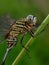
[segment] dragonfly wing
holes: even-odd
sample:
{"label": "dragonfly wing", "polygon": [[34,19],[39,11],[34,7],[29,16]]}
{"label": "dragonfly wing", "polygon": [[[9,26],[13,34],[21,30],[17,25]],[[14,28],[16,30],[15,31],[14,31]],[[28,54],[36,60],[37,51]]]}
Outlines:
{"label": "dragonfly wing", "polygon": [[15,22],[15,19],[11,18],[9,14],[5,14],[4,16],[0,16],[0,41],[2,41],[9,30],[11,25]]}

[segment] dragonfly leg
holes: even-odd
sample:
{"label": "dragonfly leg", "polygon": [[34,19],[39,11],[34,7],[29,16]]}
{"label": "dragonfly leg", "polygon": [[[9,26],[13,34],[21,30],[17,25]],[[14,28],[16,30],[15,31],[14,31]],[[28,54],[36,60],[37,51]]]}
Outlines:
{"label": "dragonfly leg", "polygon": [[26,34],[24,34],[21,39],[20,43],[23,48],[25,48],[25,51],[26,49],[29,53],[29,50],[23,45],[23,41],[25,37]]}
{"label": "dragonfly leg", "polygon": [[30,58],[30,50],[27,49],[29,48],[26,48],[23,44],[23,39],[24,39],[26,34],[24,34],[21,39],[20,43],[21,45],[26,51],[27,56]]}
{"label": "dragonfly leg", "polygon": [[34,35],[33,31],[30,31],[31,36],[34,38]]}

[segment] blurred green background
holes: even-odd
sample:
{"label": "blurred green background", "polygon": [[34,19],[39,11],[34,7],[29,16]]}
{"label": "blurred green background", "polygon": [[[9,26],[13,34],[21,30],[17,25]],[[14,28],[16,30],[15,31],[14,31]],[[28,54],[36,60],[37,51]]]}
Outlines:
{"label": "blurred green background", "polygon": [[[37,17],[38,21],[37,20],[37,25],[41,25],[40,24],[45,18],[49,13],[49,0],[0,0],[0,16],[4,14],[5,13],[9,13],[13,18],[18,19],[24,17],[25,17],[29,14],[35,15]],[[41,33],[30,47],[29,50],[30,50],[30,54],[31,58],[28,58],[27,54],[25,54],[18,64],[19,65],[49,65],[49,26],[48,24],[44,32]],[[22,48],[20,44],[19,45],[21,37],[22,36],[18,37],[19,39],[17,45],[13,48],[9,54],[5,63],[5,65],[11,65],[21,50]],[[4,44],[0,44],[0,64],[1,62],[3,57],[5,53],[7,45],[6,46],[6,41]],[[30,33],[28,33],[23,42],[24,44],[28,41],[31,36],[28,34]]]}

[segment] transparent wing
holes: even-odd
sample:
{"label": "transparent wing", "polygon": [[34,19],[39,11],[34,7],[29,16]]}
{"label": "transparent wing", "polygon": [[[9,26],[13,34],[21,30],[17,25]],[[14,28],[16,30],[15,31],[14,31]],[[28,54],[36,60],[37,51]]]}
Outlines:
{"label": "transparent wing", "polygon": [[5,36],[9,30],[11,25],[15,22],[15,19],[11,18],[9,14],[6,14],[3,16],[4,15],[0,16],[0,42],[2,42],[3,41]]}

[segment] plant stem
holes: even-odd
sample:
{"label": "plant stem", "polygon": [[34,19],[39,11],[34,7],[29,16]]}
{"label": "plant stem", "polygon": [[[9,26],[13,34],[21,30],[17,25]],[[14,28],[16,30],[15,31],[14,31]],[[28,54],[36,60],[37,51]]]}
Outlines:
{"label": "plant stem", "polygon": [[[49,15],[48,15],[38,28],[35,32],[34,34],[35,36],[39,34],[42,30],[44,30],[47,25],[49,22]],[[20,61],[23,56],[25,52],[25,51],[24,47],[21,51],[12,64],[13,65],[17,65],[19,61]],[[29,48],[30,44],[32,44],[34,42],[35,38],[31,37],[27,43],[26,43],[25,47],[28,48]]]}

